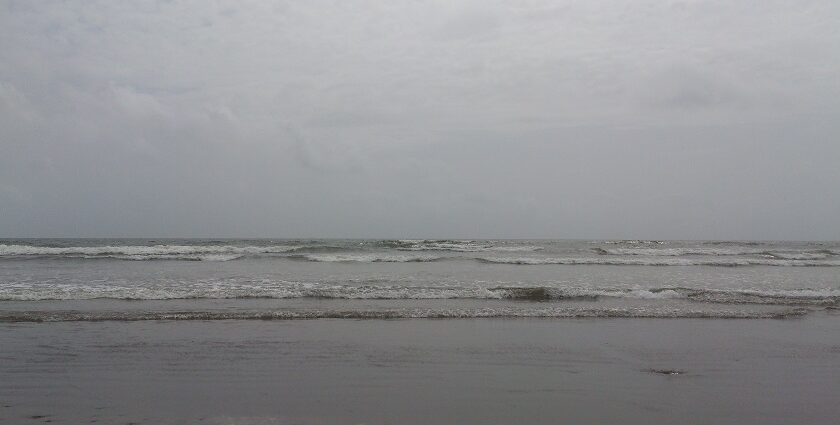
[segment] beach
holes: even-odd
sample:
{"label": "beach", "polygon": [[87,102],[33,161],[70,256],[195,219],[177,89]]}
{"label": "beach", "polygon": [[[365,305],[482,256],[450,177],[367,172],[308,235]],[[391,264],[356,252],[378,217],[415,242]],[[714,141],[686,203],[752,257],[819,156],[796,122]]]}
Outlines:
{"label": "beach", "polygon": [[830,311],[795,319],[488,319],[310,320],[264,321],[260,320],[21,323],[0,324],[1,423],[272,424],[393,424],[613,423],[618,424],[745,424],[832,423],[840,413],[835,397],[840,391],[840,316]]}
{"label": "beach", "polygon": [[480,240],[163,240],[32,239],[0,242],[0,423],[211,424],[529,424],[570,423],[627,424],[742,424],[833,423],[840,414],[836,399],[840,391],[840,244],[831,242]]}

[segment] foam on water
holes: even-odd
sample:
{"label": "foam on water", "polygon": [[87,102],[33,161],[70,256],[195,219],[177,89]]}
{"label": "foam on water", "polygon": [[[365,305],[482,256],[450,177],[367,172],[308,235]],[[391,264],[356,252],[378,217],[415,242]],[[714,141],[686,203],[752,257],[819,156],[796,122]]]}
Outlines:
{"label": "foam on water", "polygon": [[[184,313],[186,318],[205,317],[232,318],[359,317],[611,317],[702,317],[726,310],[724,317],[750,316],[759,311],[800,307],[809,310],[840,308],[840,284],[834,267],[840,267],[840,242],[706,242],[634,240],[611,241],[409,240],[252,240],[29,239],[15,240],[0,240],[0,313],[35,307],[58,312],[72,305],[96,311],[108,306],[136,311],[146,305],[165,305],[172,309],[224,308],[226,312]],[[131,320],[162,320],[160,311],[144,316],[126,316]],[[366,311],[369,306],[400,309]],[[306,312],[284,311],[308,305]],[[258,306],[263,310],[242,313],[248,307]],[[73,313],[83,321],[87,311]],[[93,320],[111,320],[99,313]],[[336,310],[316,310],[322,304]]]}
{"label": "foam on water", "polygon": [[824,259],[834,255],[832,251],[823,249],[797,252],[773,251],[764,249],[747,247],[714,248],[700,247],[696,247],[684,248],[612,248],[606,249],[598,248],[594,248],[593,251],[602,255],[610,255],[649,256],[653,257],[664,256],[732,256],[757,255],[771,258],[801,260],[807,260]]}
{"label": "foam on water", "polygon": [[394,241],[383,241],[380,245],[403,251],[443,251],[466,252],[485,252],[489,251],[510,252],[530,252],[539,251],[545,248],[539,246],[508,243],[497,241],[484,241],[480,242],[471,240],[398,240]]}
{"label": "foam on water", "polygon": [[295,320],[318,319],[456,319],[505,318],[652,318],[781,319],[799,317],[808,313],[803,309],[793,309],[774,311],[700,310],[651,309],[641,308],[550,308],[528,309],[501,308],[457,309],[415,309],[354,310],[286,310],[264,311],[196,311],[174,312],[141,311],[117,312],[34,311],[10,312],[0,312],[0,322],[60,322],[75,321],[90,322],[113,321],[159,321],[206,320]]}
{"label": "foam on water", "polygon": [[689,266],[696,265],[733,267],[761,265],[780,266],[840,266],[840,255],[831,246],[809,245],[757,245],[745,243],[717,244],[653,241],[602,241],[600,247],[565,245],[550,241],[396,240],[361,241],[286,241],[279,243],[264,241],[251,245],[238,241],[220,241],[161,244],[117,244],[65,246],[60,241],[51,245],[37,240],[33,243],[0,243],[0,259],[24,259],[41,258],[77,260],[90,259],[197,261],[230,261],[246,257],[253,258],[304,260],[315,262],[362,263],[432,262],[446,260],[523,265],[630,265],[653,266]]}
{"label": "foam on water", "polygon": [[112,258],[136,260],[170,259],[177,260],[210,260],[223,261],[236,258],[248,254],[261,254],[284,253],[298,250],[302,247],[284,245],[262,246],[210,245],[149,245],[79,246],[62,247],[0,244],[0,257],[41,256],[61,256],[73,258]]}
{"label": "foam on water", "polygon": [[379,253],[371,253],[367,254],[318,254],[296,255],[289,256],[289,258],[303,259],[314,262],[360,262],[365,263],[388,262],[431,262],[444,259],[444,257],[432,255],[410,255]]}
{"label": "foam on water", "polygon": [[488,263],[523,265],[625,265],[648,266],[714,266],[723,267],[756,266],[821,267],[840,267],[840,260],[793,260],[746,258],[664,258],[660,257],[638,258],[609,258],[603,257],[566,257],[562,258],[542,257],[484,257],[476,258],[477,261]]}
{"label": "foam on water", "polygon": [[696,302],[726,304],[807,305],[833,306],[840,303],[840,289],[761,290],[739,289],[710,289],[675,287],[631,288],[604,288],[548,286],[417,286],[395,285],[341,285],[307,282],[270,281],[245,283],[219,281],[215,282],[186,282],[147,286],[134,286],[114,284],[49,285],[7,284],[0,287],[0,301],[77,300],[106,299],[140,300],[203,299],[237,299],[256,298],[285,299],[306,298],[374,300],[424,300],[447,299],[549,301],[594,301],[604,298],[652,300],[683,300]]}
{"label": "foam on water", "polygon": [[593,241],[590,243],[602,243],[612,245],[618,244],[633,245],[665,245],[669,243],[667,241],[649,240],[607,240],[605,241]]}

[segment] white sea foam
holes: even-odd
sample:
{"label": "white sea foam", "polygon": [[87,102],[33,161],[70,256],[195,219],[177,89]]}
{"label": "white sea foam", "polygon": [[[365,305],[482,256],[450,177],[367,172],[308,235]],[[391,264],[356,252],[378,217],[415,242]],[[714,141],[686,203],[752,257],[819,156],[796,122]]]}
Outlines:
{"label": "white sea foam", "polygon": [[591,243],[617,244],[638,245],[665,245],[669,242],[665,241],[651,240],[608,240],[606,241],[592,241]]}
{"label": "white sea foam", "polygon": [[0,322],[50,322],[73,321],[133,321],[156,320],[295,320],[328,318],[333,319],[365,319],[369,320],[402,318],[419,319],[538,318],[716,318],[739,319],[781,319],[805,315],[808,311],[800,308],[771,311],[707,310],[631,308],[509,308],[497,307],[493,308],[451,308],[447,309],[423,308],[368,310],[287,310],[255,311],[194,311],[176,312],[154,311],[101,312],[49,311],[0,312]]}
{"label": "white sea foam", "polygon": [[470,240],[399,240],[394,244],[396,249],[406,251],[443,251],[466,252],[484,252],[488,251],[511,252],[530,252],[542,250],[542,247],[530,245],[507,245],[490,242],[478,242]]}
{"label": "white sea foam", "polygon": [[833,255],[837,255],[830,251],[812,252],[789,252],[770,251],[762,253],[766,256],[773,258],[785,259],[800,260],[815,260],[828,258]]}
{"label": "white sea foam", "polygon": [[310,298],[373,300],[495,299],[500,300],[545,301],[593,301],[603,298],[647,299],[653,301],[678,299],[703,302],[732,304],[833,305],[840,301],[840,289],[829,288],[788,290],[730,289],[712,289],[673,287],[651,288],[608,288],[545,286],[489,286],[483,285],[451,286],[355,285],[348,285],[311,282],[296,282],[267,280],[258,282],[216,281],[192,281],[188,280],[132,284],[124,282],[37,284],[22,282],[10,282],[0,286],[0,301],[120,299],[131,300],[206,299],[267,298],[283,299]]}
{"label": "white sea foam", "polygon": [[383,253],[360,253],[358,254],[309,254],[293,257],[294,258],[301,258],[315,262],[361,262],[365,263],[386,262],[430,262],[440,260],[444,258],[440,256],[424,254],[414,255],[395,254]]}
{"label": "white sea foam", "polygon": [[715,266],[728,267],[765,265],[769,266],[832,267],[840,266],[840,260],[790,260],[768,259],[732,258],[712,258],[706,259],[686,258],[613,258],[601,256],[603,257],[566,257],[560,258],[538,257],[481,257],[476,260],[489,263],[524,265],[631,265],[654,266]]}
{"label": "white sea foam", "polygon": [[611,255],[629,255],[652,256],[674,256],[697,255],[722,256],[727,256],[759,254],[765,251],[759,249],[742,247],[722,248],[715,248],[693,247],[691,248],[613,248],[603,249],[604,253]]}
{"label": "white sea foam", "polygon": [[617,248],[597,249],[598,253],[609,255],[640,256],[732,256],[757,255],[771,258],[801,260],[808,260],[825,259],[832,255],[832,251],[822,250],[790,251],[784,251],[770,250],[751,247],[736,246],[734,247],[716,247],[712,248],[704,247],[662,248]]}
{"label": "white sea foam", "polygon": [[181,256],[187,258],[198,258],[203,255],[233,255],[283,253],[300,249],[300,247],[283,245],[265,246],[206,245],[149,245],[82,246],[60,247],[53,247],[22,245],[10,245],[0,244],[0,256],[86,256],[90,258],[111,256],[117,258],[138,257],[155,258],[176,257]]}

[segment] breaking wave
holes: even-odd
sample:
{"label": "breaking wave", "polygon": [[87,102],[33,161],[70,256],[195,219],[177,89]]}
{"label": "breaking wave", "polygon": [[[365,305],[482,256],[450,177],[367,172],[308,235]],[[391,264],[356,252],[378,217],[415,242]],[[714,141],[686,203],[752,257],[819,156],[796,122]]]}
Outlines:
{"label": "breaking wave", "polygon": [[291,255],[286,258],[303,260],[315,262],[357,262],[366,263],[389,262],[401,263],[410,262],[432,262],[445,259],[446,257],[431,255],[409,255],[378,253],[360,254],[319,254]]}
{"label": "breaking wave", "polygon": [[783,266],[840,266],[840,253],[834,245],[802,244],[756,246],[747,244],[728,245],[722,244],[710,245],[702,244],[686,247],[660,241],[613,241],[599,242],[603,246],[576,245],[572,242],[553,241],[387,240],[258,241],[254,240],[224,241],[170,241],[169,245],[150,240],[144,244],[125,240],[105,242],[100,246],[86,246],[85,240],[77,240],[78,246],[62,246],[63,241],[49,241],[53,246],[39,245],[45,242],[8,241],[0,246],[0,259],[108,259],[142,261],[159,260],[204,261],[230,261],[242,258],[282,259],[329,263],[398,263],[448,261],[478,261],[484,263],[527,265],[561,264],[569,265],[716,266],[745,266],[760,265]]}
{"label": "breaking wave", "polygon": [[541,251],[543,247],[528,245],[506,244],[499,242],[464,240],[389,240],[379,242],[379,246],[405,251],[443,251],[466,252],[485,252],[489,251],[508,252],[528,252]]}
{"label": "breaking wave", "polygon": [[281,299],[308,298],[356,300],[424,300],[447,299],[503,300],[548,302],[555,301],[595,301],[607,298],[618,298],[652,300],[683,300],[696,302],[722,304],[746,304],[840,306],[840,289],[756,290],[704,289],[676,287],[642,288],[572,288],[541,286],[528,287],[512,286],[485,287],[481,286],[456,287],[438,286],[421,287],[415,286],[377,285],[365,285],[361,286],[287,282],[281,281],[249,284],[225,283],[204,284],[192,283],[162,287],[150,287],[107,285],[83,285],[37,286],[10,285],[0,288],[0,301],[82,300],[101,299],[134,300],[213,299],[239,299],[258,298]]}
{"label": "breaking wave", "polygon": [[0,322],[81,322],[127,321],[255,320],[354,319],[358,320],[411,319],[468,319],[491,318],[691,318],[756,319],[782,319],[804,316],[808,311],[804,309],[795,309],[767,312],[737,311],[728,310],[714,311],[667,309],[616,308],[612,309],[582,308],[551,308],[529,309],[502,308],[454,309],[414,309],[359,310],[285,310],[242,312],[217,311],[151,312],[88,312],[52,311],[0,312]]}
{"label": "breaking wave", "polygon": [[825,249],[805,251],[770,251],[765,249],[744,247],[715,248],[695,247],[690,248],[593,248],[592,250],[600,255],[637,256],[649,256],[653,257],[662,256],[670,257],[675,256],[731,256],[754,255],[778,259],[809,260],[824,259],[834,255],[834,252]]}
{"label": "breaking wave", "polygon": [[539,301],[562,300],[596,300],[600,298],[625,298],[659,300],[678,299],[707,303],[730,304],[800,305],[833,306],[840,303],[840,290],[831,289],[769,290],[741,290],[701,289],[676,287],[617,289],[561,288],[543,287],[508,287],[488,289],[494,294],[502,298]]}
{"label": "breaking wave", "polygon": [[760,254],[766,257],[780,259],[808,260],[819,259],[823,259],[839,255],[835,252],[830,250],[816,250],[818,251],[791,252],[763,251]]}
{"label": "breaking wave", "polygon": [[536,257],[520,257],[516,258],[506,257],[488,257],[476,258],[477,261],[487,263],[525,265],[625,265],[652,266],[711,266],[728,267],[764,265],[768,266],[815,267],[835,267],[840,266],[840,260],[787,260],[771,258],[762,259],[758,258],[716,258],[708,259],[686,258],[613,258],[603,256],[599,257],[574,257],[558,258]]}
{"label": "breaking wave", "polygon": [[605,241],[593,241],[592,243],[616,244],[635,245],[665,245],[669,243],[667,241],[653,240],[607,240]]}
{"label": "breaking wave", "polygon": [[210,245],[128,245],[104,246],[82,246],[60,247],[0,244],[0,257],[60,257],[93,259],[98,258],[111,258],[129,260],[161,260],[226,261],[254,254],[279,254],[297,251],[306,247],[284,245],[262,246]]}

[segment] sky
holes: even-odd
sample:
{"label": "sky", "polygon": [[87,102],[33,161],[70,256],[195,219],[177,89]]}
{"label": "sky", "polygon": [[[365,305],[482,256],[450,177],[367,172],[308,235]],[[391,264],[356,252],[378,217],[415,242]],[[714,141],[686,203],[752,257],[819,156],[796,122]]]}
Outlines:
{"label": "sky", "polygon": [[833,0],[773,1],[708,0],[438,1],[209,1],[0,0],[0,237],[626,238],[676,239],[840,240],[840,2]]}

